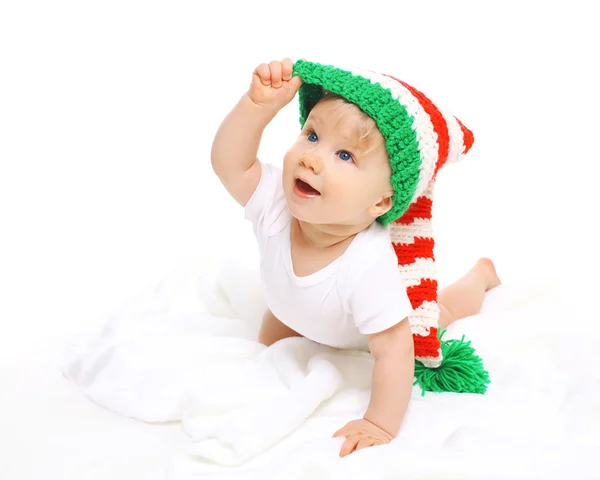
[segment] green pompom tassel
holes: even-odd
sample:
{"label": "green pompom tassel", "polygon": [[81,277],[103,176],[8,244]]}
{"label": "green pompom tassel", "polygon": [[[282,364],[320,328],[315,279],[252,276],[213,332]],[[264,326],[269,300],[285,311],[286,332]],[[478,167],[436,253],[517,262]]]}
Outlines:
{"label": "green pompom tassel", "polygon": [[464,334],[461,340],[453,339],[441,341],[446,330],[442,330],[439,335],[443,359],[442,364],[436,368],[425,367],[420,361],[415,360],[415,374],[416,380],[413,384],[421,387],[423,397],[426,391],[439,392],[473,393],[484,394],[490,381],[488,372],[484,368],[482,360],[479,356],[475,355],[475,349],[471,345],[471,341],[465,341]]}

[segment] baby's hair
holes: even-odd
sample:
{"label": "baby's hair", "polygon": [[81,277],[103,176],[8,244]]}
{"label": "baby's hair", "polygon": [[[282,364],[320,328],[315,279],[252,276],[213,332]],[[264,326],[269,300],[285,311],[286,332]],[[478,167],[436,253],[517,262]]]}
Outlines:
{"label": "baby's hair", "polygon": [[318,103],[325,102],[334,102],[335,108],[343,114],[353,112],[359,114],[360,121],[355,125],[357,136],[357,145],[368,146],[363,150],[363,154],[366,154],[384,143],[383,136],[381,135],[377,126],[373,119],[362,111],[358,106],[350,102],[343,97],[324,89],[324,93]]}

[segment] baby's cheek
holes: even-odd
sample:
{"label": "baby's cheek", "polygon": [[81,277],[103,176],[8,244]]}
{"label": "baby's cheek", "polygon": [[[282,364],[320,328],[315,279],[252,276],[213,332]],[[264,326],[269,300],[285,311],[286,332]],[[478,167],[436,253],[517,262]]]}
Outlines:
{"label": "baby's cheek", "polygon": [[355,205],[360,204],[363,202],[365,187],[360,183],[353,179],[346,178],[344,181],[339,182],[338,189],[338,198],[345,203],[349,205]]}
{"label": "baby's cheek", "polygon": [[296,166],[295,157],[293,152],[289,151],[284,155],[283,168],[283,177],[285,181],[286,177],[288,180],[294,176]]}
{"label": "baby's cheek", "polygon": [[343,175],[338,175],[334,174],[328,176],[326,185],[326,189],[330,192],[334,192],[336,197],[340,199],[345,199],[353,197],[351,191],[352,189],[352,185]]}
{"label": "baby's cheek", "polygon": [[349,188],[346,186],[342,186],[335,191],[334,197],[335,209],[339,214],[345,218],[355,217],[357,211],[362,209],[361,192],[356,190],[356,185]]}
{"label": "baby's cheek", "polygon": [[291,166],[292,161],[294,156],[292,150],[288,150],[284,156],[284,168]]}

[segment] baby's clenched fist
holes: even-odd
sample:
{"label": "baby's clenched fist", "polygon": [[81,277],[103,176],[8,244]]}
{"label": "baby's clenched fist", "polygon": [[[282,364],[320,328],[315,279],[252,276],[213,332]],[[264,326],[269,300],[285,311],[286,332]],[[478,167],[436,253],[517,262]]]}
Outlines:
{"label": "baby's clenched fist", "polygon": [[300,77],[293,75],[293,63],[291,59],[286,58],[280,62],[278,61],[273,61],[268,64],[264,63],[260,64],[253,72],[252,81],[248,94],[251,100],[257,105],[271,110],[275,113],[285,106],[292,100],[302,84]]}

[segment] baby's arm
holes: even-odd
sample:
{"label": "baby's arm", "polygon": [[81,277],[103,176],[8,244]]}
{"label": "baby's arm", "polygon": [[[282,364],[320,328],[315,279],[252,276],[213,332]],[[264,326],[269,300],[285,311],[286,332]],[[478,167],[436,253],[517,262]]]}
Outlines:
{"label": "baby's arm", "polygon": [[411,397],[414,378],[414,347],[411,329],[408,319],[405,319],[398,324],[380,333],[369,335],[369,347],[375,362],[372,380],[372,387],[370,403],[364,418],[395,437],[399,430]]}
{"label": "baby's arm", "polygon": [[362,419],[352,421],[336,432],[333,436],[345,436],[346,439],[341,448],[340,457],[346,456],[356,450],[376,445],[389,443],[398,432],[408,406],[412,390],[414,375],[414,347],[411,329],[407,318],[392,327],[380,333],[368,335],[370,351],[375,361],[373,372],[371,398],[367,411]]}
{"label": "baby's arm", "polygon": [[251,86],[223,121],[216,134],[212,145],[211,160],[213,169],[227,190],[240,205],[245,206],[257,187],[261,176],[261,167],[257,155],[263,131],[279,111],[293,99],[301,84],[300,77],[292,77],[293,65],[291,59],[285,59],[281,62],[273,62],[259,65],[254,71]]}

